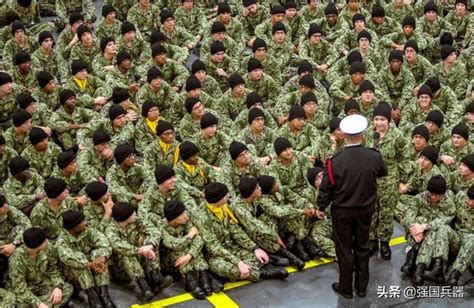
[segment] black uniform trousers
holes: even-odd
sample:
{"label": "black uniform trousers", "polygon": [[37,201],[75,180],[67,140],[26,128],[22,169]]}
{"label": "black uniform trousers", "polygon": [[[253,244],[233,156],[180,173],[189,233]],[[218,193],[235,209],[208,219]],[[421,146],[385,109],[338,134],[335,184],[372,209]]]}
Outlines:
{"label": "black uniform trousers", "polygon": [[373,210],[375,206],[345,208],[331,206],[331,211],[333,234],[338,265],[340,270],[339,287],[342,293],[352,294],[353,276],[353,268],[355,268],[355,286],[358,292],[365,292],[369,281],[369,261],[370,257],[369,234]]}

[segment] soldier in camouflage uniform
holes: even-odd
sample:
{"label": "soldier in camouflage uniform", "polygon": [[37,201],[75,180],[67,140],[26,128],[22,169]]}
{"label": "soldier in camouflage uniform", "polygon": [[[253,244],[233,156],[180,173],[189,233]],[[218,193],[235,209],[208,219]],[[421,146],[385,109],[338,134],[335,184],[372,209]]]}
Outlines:
{"label": "soldier in camouflage uniform", "polygon": [[110,190],[113,196],[119,201],[133,202],[138,203],[143,200],[144,194],[153,180],[146,171],[144,166],[140,163],[136,162],[136,158],[132,147],[126,144],[119,144],[114,150],[114,156],[116,163],[107,172],[106,179],[110,186]]}
{"label": "soldier in camouflage uniform", "polygon": [[47,109],[52,111],[56,111],[60,105],[59,94],[59,87],[56,82],[53,76],[49,72],[41,71],[36,74],[36,78],[38,82],[37,90],[33,95],[33,97],[47,107]]}
{"label": "soldier in camouflage uniform", "polygon": [[323,36],[322,30],[317,23],[313,23],[309,25],[308,34],[308,39],[303,41],[299,48],[299,54],[301,58],[309,61],[317,71],[317,75],[320,79],[324,78],[327,72],[329,67],[327,63],[328,61],[328,57],[331,55],[332,47],[329,42],[324,39]]}
{"label": "soldier in camouflage uniform", "polygon": [[[344,136],[342,132],[339,127],[340,121],[341,123],[341,118],[337,117],[332,117],[329,123],[329,131],[324,135],[319,138],[318,142],[314,150],[314,155],[316,160],[324,165],[326,165],[327,160],[334,155],[343,148],[344,144]],[[329,135],[326,134],[329,132]]]}
{"label": "soldier in camouflage uniform", "polygon": [[432,69],[432,65],[430,61],[419,53],[419,48],[417,42],[413,39],[409,39],[404,45],[405,62],[402,64],[405,66],[411,71],[415,79],[416,85],[415,90],[419,88],[423,82],[427,80],[431,73]]}
{"label": "soldier in camouflage uniform", "polygon": [[262,66],[266,73],[272,77],[276,82],[281,83],[281,74],[282,70],[281,63],[272,55],[268,53],[268,48],[267,44],[264,40],[260,38],[256,38],[252,45],[252,50],[253,54],[245,57],[241,60],[241,64],[239,69],[239,73],[243,75],[246,71],[246,67],[245,65],[249,60],[250,58],[254,58],[261,62]]}
{"label": "soldier in camouflage uniform", "polygon": [[9,204],[14,207],[19,209],[28,216],[29,216],[36,203],[45,197],[43,188],[44,184],[44,181],[34,169],[31,169],[28,161],[20,156],[16,156],[11,159],[9,164],[9,168],[11,176],[5,181],[3,188],[5,195],[9,201]]}
{"label": "soldier in camouflage uniform", "polygon": [[166,201],[173,200],[181,201],[191,213],[196,208],[196,204],[194,200],[189,194],[193,192],[189,190],[181,178],[177,178],[174,170],[170,166],[160,165],[156,167],[154,172],[156,184],[151,186],[145,194],[143,200],[138,209],[138,214],[141,219],[147,219],[147,214],[152,213],[160,218],[165,217],[163,212]]}
{"label": "soldier in camouflage uniform", "polygon": [[140,33],[146,37],[150,35],[152,29],[156,29],[158,27],[159,13],[158,7],[154,4],[148,3],[150,2],[146,0],[142,0],[137,3],[130,8],[127,12],[127,21],[131,22],[132,24],[136,25]]}
{"label": "soldier in camouflage uniform", "polygon": [[33,127],[29,133],[29,137],[31,144],[25,148],[21,155],[30,162],[31,165],[38,173],[41,176],[45,179],[50,176],[56,163],[57,156],[61,151],[60,147],[53,142],[49,142],[49,137],[46,132],[42,129],[38,127]]}
{"label": "soldier in camouflage uniform", "polygon": [[455,210],[454,196],[447,188],[445,179],[440,175],[436,175],[431,178],[427,186],[426,191],[411,199],[408,207],[408,213],[401,222],[404,227],[409,230],[410,240],[412,247],[407,256],[407,261],[402,268],[402,271],[408,275],[412,273],[414,266],[416,269],[413,277],[415,284],[420,285],[426,278],[425,274],[433,260],[433,271],[437,271],[436,276],[438,276],[439,269],[447,259],[447,255],[442,257],[443,250],[436,240],[436,233],[442,226],[450,223],[454,216]]}
{"label": "soldier in camouflage uniform", "polygon": [[412,39],[417,42],[420,51],[423,51],[427,48],[428,44],[424,37],[419,31],[415,31],[416,27],[416,19],[412,16],[408,15],[403,18],[403,20],[401,24],[402,28],[401,30],[384,36],[380,39],[379,44],[382,48],[382,46],[390,50],[403,50],[404,46],[407,41]]}
{"label": "soldier in camouflage uniform", "polygon": [[112,215],[112,210],[114,203],[111,193],[109,192],[107,184],[97,181],[93,181],[86,185],[84,190],[86,195],[89,199],[83,208],[83,211],[87,220],[89,226],[94,229],[104,234],[107,227],[111,221]]}
{"label": "soldier in camouflage uniform", "polygon": [[68,74],[64,65],[65,61],[60,53],[53,49],[54,43],[54,39],[51,32],[44,31],[39,34],[38,38],[39,48],[31,54],[32,62],[32,68],[35,72],[40,71],[45,71],[53,75],[58,81],[65,80]]}
{"label": "soldier in camouflage uniform", "polygon": [[80,150],[77,158],[77,162],[79,169],[83,170],[83,174],[87,182],[100,180],[105,181],[106,174],[108,170],[112,165],[113,155],[113,151],[110,145],[111,140],[109,134],[104,131],[95,131],[92,138],[93,143],[93,147],[87,148],[83,150]]}
{"label": "soldier in camouflage uniform", "polygon": [[72,287],[69,283],[65,282],[59,270],[59,262],[57,252],[53,244],[49,243],[46,232],[42,229],[33,227],[26,230],[23,234],[23,241],[25,245],[19,248],[11,258],[9,263],[10,269],[10,277],[11,283],[7,290],[15,294],[16,298],[16,303],[27,307],[32,305],[38,307],[59,307],[67,303],[73,291]]}
{"label": "soldier in camouflage uniform", "polygon": [[52,177],[60,179],[66,182],[69,191],[72,196],[81,204],[85,204],[87,201],[87,197],[83,195],[82,191],[86,183],[85,179],[83,175],[83,171],[78,169],[76,159],[76,155],[73,150],[69,150],[64,152],[59,153],[57,160],[57,165],[54,169],[51,175]]}
{"label": "soldier in camouflage uniform", "polygon": [[210,54],[210,50],[213,42],[218,41],[222,42],[229,56],[236,59],[240,58],[243,51],[244,46],[236,42],[234,39],[227,35],[226,28],[221,22],[215,21],[212,25],[210,31],[211,36],[206,36],[201,43],[200,56],[202,59],[206,59]]}
{"label": "soldier in camouflage uniform", "polygon": [[[181,5],[174,11],[174,15],[177,25],[185,29],[190,32],[193,36],[197,37],[202,38],[202,33],[204,33],[204,27],[202,20],[204,13],[201,8],[194,4],[194,1],[181,1],[182,5]],[[171,6],[167,4],[167,8],[173,11],[173,8],[169,7]]]}
{"label": "soldier in camouflage uniform", "polygon": [[402,22],[403,18],[406,16],[414,16],[414,13],[413,8],[410,3],[405,3],[404,1],[400,0],[393,0],[386,4],[385,7],[386,14],[389,18],[390,17],[399,23]]}
{"label": "soldier in camouflage uniform", "polygon": [[135,147],[137,152],[142,156],[143,156],[148,146],[156,142],[158,142],[157,137],[157,130],[158,124],[162,119],[160,115],[160,111],[159,106],[156,102],[150,101],[145,101],[141,109],[142,117],[138,121],[135,127]]}
{"label": "soldier in camouflage uniform", "polygon": [[68,0],[59,0],[55,2],[55,12],[59,18],[59,24],[63,27],[67,24],[68,16],[73,12],[79,12],[85,11],[85,18],[86,22],[90,23],[94,23],[96,19],[95,12],[95,8],[93,4],[92,0],[82,0],[78,1]]}
{"label": "soldier in camouflage uniform", "polygon": [[160,14],[160,21],[162,25],[159,30],[165,35],[167,43],[174,45],[182,47],[186,47],[189,52],[196,46],[197,42],[196,38],[195,38],[189,33],[178,25],[175,25],[175,21],[172,13],[168,10],[162,10]]}
{"label": "soldier in camouflage uniform", "polygon": [[[143,52],[148,49],[147,42],[143,38],[142,34],[136,30],[135,25],[129,22],[130,21],[125,21],[121,26],[121,35],[117,39],[118,51],[126,51],[131,54],[133,60],[136,67],[143,64],[147,60],[151,58],[142,56]],[[133,69],[139,70],[137,68],[132,68]]]}
{"label": "soldier in camouflage uniform", "polygon": [[174,127],[167,121],[162,120],[157,123],[156,132],[157,140],[155,140],[146,147],[144,154],[145,163],[149,169],[153,170],[153,167],[159,164],[166,164],[172,166],[176,165],[179,159],[179,142],[175,138]]}
{"label": "soldier in camouflage uniform", "polygon": [[32,121],[31,116],[26,110],[19,109],[13,113],[12,118],[11,117],[13,125],[4,131],[4,136],[6,140],[6,144],[13,149],[18,153],[21,153],[29,144],[29,140],[27,136],[32,126]]}
{"label": "soldier in camouflage uniform", "polygon": [[247,70],[248,74],[244,78],[246,86],[249,90],[257,92],[261,97],[264,103],[269,100],[271,105],[266,107],[269,108],[273,107],[274,102],[279,92],[277,83],[272,77],[263,72],[263,67],[260,61],[254,58],[250,58],[247,64]]}
{"label": "soldier in camouflage uniform", "polygon": [[0,221],[3,223],[0,231],[0,287],[5,287],[6,280],[8,272],[8,261],[10,256],[15,252],[17,248],[22,242],[22,235],[25,230],[30,227],[30,222],[27,217],[19,210],[13,207],[9,207],[8,203],[4,195],[0,193]]}
{"label": "soldier in camouflage uniform", "polygon": [[[219,21],[225,26],[227,35],[233,39],[237,42],[241,40],[241,41],[246,43],[248,39],[247,38],[247,33],[245,33],[243,23],[238,19],[239,15],[234,8],[234,16],[232,16],[231,8],[227,2],[219,2],[217,8],[217,16],[209,21],[208,27],[210,27],[214,21]],[[209,31],[206,32],[209,33]]]}
{"label": "soldier in camouflage uniform", "polygon": [[321,28],[325,35],[326,40],[330,43],[334,43],[338,37],[339,37],[344,33],[349,30],[349,26],[346,21],[339,16],[339,11],[334,3],[328,3],[324,10],[324,18],[317,19],[315,21]]}
{"label": "soldier in camouflage uniform", "polygon": [[441,145],[440,152],[441,170],[446,173],[454,171],[459,165],[460,160],[465,156],[471,152],[471,146],[469,142],[469,129],[464,123],[460,123],[451,129],[451,138]]}
{"label": "soldier in camouflage uniform", "polygon": [[48,239],[54,244],[62,229],[62,213],[68,210],[78,210],[78,206],[77,201],[70,197],[67,188],[66,183],[62,180],[50,177],[44,183],[44,189],[47,198],[43,199],[39,202],[36,205],[33,209],[30,217],[32,225],[43,228],[47,234]]}
{"label": "soldier in camouflage uniform", "polygon": [[28,51],[21,51],[14,55],[14,62],[15,66],[10,69],[9,71],[11,75],[14,82],[19,85],[25,87],[27,91],[34,92],[36,84],[36,80],[31,64],[32,64],[31,57]]}
{"label": "soldier in camouflage uniform", "polygon": [[71,274],[74,280],[78,282],[82,290],[86,291],[90,306],[104,304],[105,307],[115,307],[108,293],[108,288],[110,281],[107,265],[107,259],[110,257],[112,250],[106,237],[100,232],[91,227],[87,226],[87,222],[84,213],[72,210],[67,210],[62,215],[62,220],[64,229],[61,233],[57,241],[57,250],[59,259],[65,267],[64,271]]}
{"label": "soldier in camouflage uniform", "polygon": [[54,31],[54,24],[51,22],[41,21],[40,10],[38,5],[38,1],[34,0],[28,1],[17,0],[10,2],[10,9],[16,12],[20,17],[22,22],[25,26],[29,28],[29,32],[35,36],[42,31]]}
{"label": "soldier in camouflage uniform", "polygon": [[446,119],[448,125],[453,125],[457,123],[462,116],[465,110],[462,108],[466,108],[458,100],[454,91],[448,86],[440,83],[439,77],[432,77],[427,79],[425,83],[431,88],[433,95],[433,104],[439,107],[445,115]]}
{"label": "soldier in camouflage uniform", "polygon": [[362,30],[368,32],[371,38],[371,43],[374,48],[378,48],[378,36],[373,30],[366,28],[365,17],[361,14],[356,14],[352,16],[352,20],[353,30],[344,32],[334,43],[334,50],[339,52],[340,54],[347,55],[349,51],[357,47],[358,47],[359,34]]}
{"label": "soldier in camouflage uniform", "polygon": [[109,37],[116,40],[120,37],[121,33],[122,22],[116,18],[117,14],[117,10],[113,6],[108,4],[103,4],[101,14],[103,18],[101,18],[97,26],[96,35],[99,40],[105,37]]}
{"label": "soldier in camouflage uniform", "polygon": [[[141,218],[137,218],[134,206],[129,203],[120,202],[113,206],[112,213],[114,220],[107,227],[105,234],[108,239],[113,249],[112,259],[119,268],[123,270],[128,279],[137,283],[142,293],[142,297],[145,301],[149,301],[154,295],[150,288],[150,284],[156,293],[169,286],[173,281],[171,277],[161,275],[161,269],[159,251],[159,245],[162,237],[160,229]],[[148,278],[146,281],[145,276]]]}
{"label": "soldier in camouflage uniform", "polygon": [[91,65],[93,61],[100,53],[100,48],[99,44],[98,39],[93,36],[92,31],[87,25],[83,24],[77,28],[76,34],[78,39],[78,43],[73,46],[70,53],[69,61],[73,62],[72,61],[80,59],[88,64],[88,70],[92,72],[92,67]]}
{"label": "soldier in camouflage uniform", "polygon": [[184,276],[186,283],[186,290],[190,292],[196,299],[203,299],[207,296],[210,296],[213,292],[210,274],[207,272],[209,267],[203,255],[202,251],[204,247],[204,243],[197,229],[194,225],[185,211],[185,205],[181,202],[172,200],[165,203],[164,211],[165,218],[158,221],[162,228],[163,244],[166,249],[167,254],[166,259],[172,268],[177,268],[182,276]]}
{"label": "soldier in camouflage uniform", "polygon": [[8,70],[12,68],[12,63],[14,63],[14,57],[18,52],[23,51],[27,51],[33,53],[37,49],[38,45],[37,41],[32,37],[26,35],[26,30],[24,25],[19,21],[14,21],[11,26],[11,30],[12,38],[7,41],[3,47],[3,51],[2,62],[5,70]]}

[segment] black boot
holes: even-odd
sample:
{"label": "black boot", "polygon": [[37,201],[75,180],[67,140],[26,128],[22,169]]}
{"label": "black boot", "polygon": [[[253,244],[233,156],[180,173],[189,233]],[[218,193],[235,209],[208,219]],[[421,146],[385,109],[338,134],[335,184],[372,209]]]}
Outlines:
{"label": "black boot", "polygon": [[285,236],[283,240],[285,245],[288,250],[292,249],[294,244],[295,244],[296,240],[295,236],[291,234],[287,234],[289,235]]}
{"label": "black boot", "polygon": [[92,287],[90,288],[85,290],[86,295],[87,294],[89,305],[89,307],[94,308],[100,308],[104,307],[101,302],[100,298],[96,291],[94,287]]}
{"label": "black boot", "polygon": [[288,271],[283,267],[275,267],[271,265],[266,265],[260,269],[260,278],[263,279],[284,279],[288,277],[289,275]]}
{"label": "black boot", "polygon": [[212,291],[213,291],[212,287],[211,278],[207,272],[205,271],[199,273],[199,280],[201,288],[204,290],[206,296],[208,296],[212,295]]}
{"label": "black boot", "polygon": [[215,293],[219,293],[223,291],[224,290],[225,278],[217,276],[218,275],[207,273],[210,276],[211,280],[212,291]]}
{"label": "black boot", "polygon": [[460,278],[461,274],[458,270],[454,270],[448,277],[446,280],[446,285],[453,286],[457,286],[458,284],[459,276]]}
{"label": "black boot", "polygon": [[205,299],[206,295],[204,291],[199,285],[194,275],[194,273],[189,273],[185,275],[186,285],[186,290],[191,293],[193,297],[199,300],[201,300]]}
{"label": "black boot", "polygon": [[142,295],[141,300],[145,302],[147,302],[151,300],[154,296],[154,294],[151,290],[149,285],[145,279],[146,278],[141,278],[136,281],[136,282],[140,290]]}
{"label": "black boot", "polygon": [[379,250],[379,245],[378,240],[370,240],[370,255],[371,257],[375,255]]}
{"label": "black boot", "polygon": [[442,284],[444,281],[443,265],[444,261],[440,258],[436,258],[435,260],[434,258],[434,263],[431,271],[425,270],[423,274],[423,279]]}
{"label": "black boot", "polygon": [[414,282],[415,285],[418,286],[422,285],[424,280],[423,278],[423,274],[426,268],[426,265],[424,264],[421,264],[417,265],[415,273],[413,278]]}
{"label": "black boot", "polygon": [[408,252],[406,256],[406,260],[404,264],[401,268],[401,272],[405,275],[408,276],[412,274],[414,270],[415,266],[415,263],[418,252],[419,245],[415,244]]}
{"label": "black boot", "polygon": [[322,257],[323,256],[323,252],[314,242],[311,238],[307,237],[305,237],[301,242],[305,248],[306,251],[310,254],[313,259]]}
{"label": "black boot", "polygon": [[289,265],[290,265],[290,261],[287,258],[279,256],[274,254],[270,254],[269,257],[270,257],[269,262],[273,265],[277,266],[278,267],[285,267]]}
{"label": "black boot", "polygon": [[310,260],[311,259],[310,255],[306,252],[304,247],[301,242],[298,241],[297,240],[293,246],[293,251],[296,256],[305,262]]}
{"label": "black boot", "polygon": [[287,250],[280,250],[280,255],[281,255],[287,259],[289,260],[290,264],[296,267],[299,271],[303,270],[305,266],[305,262],[304,262],[294,254]]}
{"label": "black boot", "polygon": [[391,250],[389,246],[389,243],[385,241],[381,241],[380,244],[380,254],[383,260],[390,260],[391,258]]}
{"label": "black boot", "polygon": [[111,299],[108,290],[108,286],[102,286],[100,287],[99,288],[99,294],[103,303],[104,307],[109,308],[115,308],[116,306]]}
{"label": "black boot", "polygon": [[163,276],[159,270],[158,270],[151,272],[151,283],[156,294],[165,288],[169,287],[173,282],[173,278],[170,276]]}

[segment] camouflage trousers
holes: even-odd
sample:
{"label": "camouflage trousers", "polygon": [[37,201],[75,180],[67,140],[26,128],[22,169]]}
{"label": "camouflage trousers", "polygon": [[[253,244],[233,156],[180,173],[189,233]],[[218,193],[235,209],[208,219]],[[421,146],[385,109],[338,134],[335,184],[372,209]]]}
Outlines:
{"label": "camouflage trousers", "polygon": [[[67,303],[73,292],[73,288],[72,285],[66,282],[63,284],[62,297],[62,302],[58,305],[51,305],[50,297],[52,292],[55,287],[49,280],[45,279],[40,284],[33,286],[28,286],[29,290],[41,300],[41,302],[47,303],[49,307],[59,307]],[[18,307],[36,307],[36,305],[32,305],[29,298],[25,298],[20,294],[16,294],[16,303]]]}
{"label": "camouflage trousers", "polygon": [[378,205],[376,205],[374,211],[373,210],[372,222],[370,230],[370,240],[375,240],[379,239],[380,241],[389,242],[393,233],[393,220],[396,206],[399,198],[398,194],[397,183],[395,182],[386,182],[378,185],[378,193],[379,191],[378,200]]}
{"label": "camouflage trousers", "polygon": [[410,199],[412,196],[403,194],[405,195],[401,195],[397,204],[395,207],[394,214],[395,219],[400,222],[403,220],[408,212],[409,207]]}
{"label": "camouflage trousers", "polygon": [[[208,259],[208,261],[210,270],[220,276],[229,278],[232,281],[236,281],[241,280],[239,270],[237,264],[231,261],[225,257],[212,257]],[[260,280],[260,274],[259,263],[252,252],[244,249],[241,249],[237,251],[233,251],[235,256],[250,267],[250,275],[249,279],[252,281],[256,281]]]}
{"label": "camouflage trousers", "polygon": [[[426,266],[430,265],[432,260],[436,258],[441,258],[446,261],[447,261],[448,256],[442,248],[440,244],[439,246],[437,243],[438,234],[437,231],[429,231],[425,232],[423,241],[421,243],[416,260],[417,265],[421,264],[425,264]],[[409,242],[411,245],[415,245],[415,241],[410,237]]]}
{"label": "camouflage trousers", "polygon": [[99,273],[87,268],[80,269],[76,268],[69,267],[65,267],[63,271],[65,277],[70,281],[75,280],[80,284],[81,289],[86,290],[92,287],[97,287],[106,286],[110,284],[110,276],[108,270],[104,273]]}
{"label": "camouflage trousers", "polygon": [[15,305],[15,295],[11,292],[9,292],[4,289],[0,289],[0,306],[3,307],[14,307]]}
{"label": "camouflage trousers", "polygon": [[[194,272],[200,272],[208,270],[209,266],[202,253],[197,254],[199,255],[193,257],[190,262],[179,270],[182,275],[186,275],[187,273]],[[175,263],[178,258],[185,255],[185,253],[180,255],[172,252],[166,249],[163,258],[163,265],[168,268],[175,270]]]}
{"label": "camouflage trousers", "polygon": [[159,255],[155,250],[157,258],[154,260],[150,260],[143,257],[139,257],[135,255],[129,256],[121,255],[117,255],[119,254],[113,256],[113,263],[117,265],[119,269],[123,269],[119,274],[127,276],[128,279],[135,281],[141,278],[145,278],[145,273],[149,273],[153,271],[160,270],[161,268],[160,260]]}
{"label": "camouflage trousers", "polygon": [[335,246],[334,242],[332,239],[332,224],[331,219],[326,219],[324,220],[320,220],[315,222],[311,230],[311,235],[310,235],[314,242],[316,244],[330,257],[336,257]]}

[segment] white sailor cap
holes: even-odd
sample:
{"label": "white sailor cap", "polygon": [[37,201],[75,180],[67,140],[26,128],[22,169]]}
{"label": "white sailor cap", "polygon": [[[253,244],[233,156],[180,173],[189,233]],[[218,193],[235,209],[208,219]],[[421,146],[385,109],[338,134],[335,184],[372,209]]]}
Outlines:
{"label": "white sailor cap", "polygon": [[366,129],[368,125],[368,121],[367,120],[364,116],[356,114],[352,115],[350,115],[345,117],[340,123],[340,128],[343,133],[350,135],[355,135],[361,133]]}

